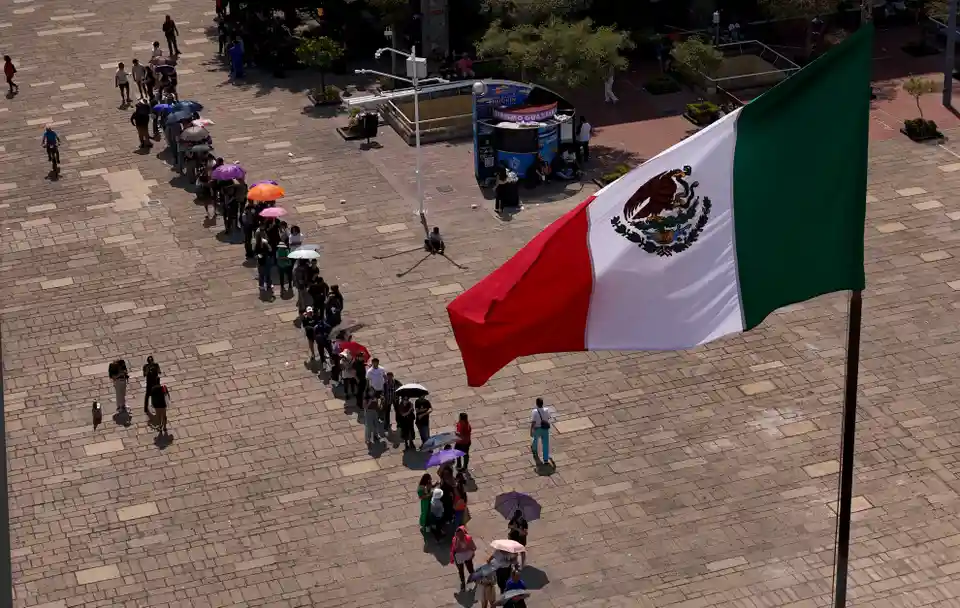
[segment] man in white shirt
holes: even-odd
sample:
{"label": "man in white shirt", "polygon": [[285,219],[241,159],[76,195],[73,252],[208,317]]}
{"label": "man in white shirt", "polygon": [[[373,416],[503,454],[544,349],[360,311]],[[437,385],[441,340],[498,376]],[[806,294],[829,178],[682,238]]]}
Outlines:
{"label": "man in white shirt", "polygon": [[[531,451],[535,459],[540,463],[551,463],[549,452],[549,446],[550,430],[553,421],[552,416],[548,409],[544,406],[544,402],[542,398],[536,398],[536,407],[532,410],[531,419],[530,433],[532,440],[531,447]],[[542,445],[542,449],[543,455],[541,460],[538,456],[537,449],[538,442]]]}
{"label": "man in white shirt", "polygon": [[384,387],[386,380],[386,370],[380,367],[378,358],[373,358],[371,362],[371,366],[367,368],[367,380],[368,384],[372,390],[375,398],[379,398],[383,393]]}
{"label": "man in white shirt", "polygon": [[581,161],[585,163],[585,162],[589,161],[589,143],[592,136],[593,127],[587,120],[585,116],[581,116],[577,137],[577,142],[579,146],[581,155]]}

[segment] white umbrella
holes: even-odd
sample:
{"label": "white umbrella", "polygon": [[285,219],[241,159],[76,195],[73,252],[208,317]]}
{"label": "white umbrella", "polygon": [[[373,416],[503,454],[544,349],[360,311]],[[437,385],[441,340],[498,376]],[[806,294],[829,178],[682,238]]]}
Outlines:
{"label": "white umbrella", "polygon": [[288,254],[288,259],[296,259],[315,260],[321,257],[317,251],[308,249],[297,249]]}

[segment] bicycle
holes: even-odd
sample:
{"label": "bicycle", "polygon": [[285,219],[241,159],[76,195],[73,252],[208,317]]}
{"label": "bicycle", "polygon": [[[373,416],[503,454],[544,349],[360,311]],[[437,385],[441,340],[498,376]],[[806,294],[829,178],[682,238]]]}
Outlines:
{"label": "bicycle", "polygon": [[45,146],[47,150],[48,159],[51,163],[52,169],[52,173],[55,175],[59,175],[59,167],[60,163],[59,146],[55,145],[50,146]]}

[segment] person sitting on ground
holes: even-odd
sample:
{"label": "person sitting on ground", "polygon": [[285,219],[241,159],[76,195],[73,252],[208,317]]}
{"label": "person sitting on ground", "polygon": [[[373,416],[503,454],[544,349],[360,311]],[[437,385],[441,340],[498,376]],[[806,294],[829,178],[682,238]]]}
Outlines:
{"label": "person sitting on ground", "polygon": [[433,254],[439,254],[443,255],[445,251],[445,245],[438,227],[434,227],[428,237],[428,238],[424,240],[424,246],[426,250]]}

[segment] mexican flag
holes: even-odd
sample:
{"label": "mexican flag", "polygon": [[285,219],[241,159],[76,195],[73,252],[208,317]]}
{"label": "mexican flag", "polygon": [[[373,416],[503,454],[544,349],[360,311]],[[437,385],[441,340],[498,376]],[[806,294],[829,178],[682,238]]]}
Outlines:
{"label": "mexican flag", "polygon": [[873,29],[867,25],[831,51],[757,99],[665,151],[604,188],[553,223],[503,265],[447,306],[471,386],[479,386],[516,358],[534,354],[591,350],[680,350],[754,328],[778,308],[839,290],[864,289],[864,228]]}

